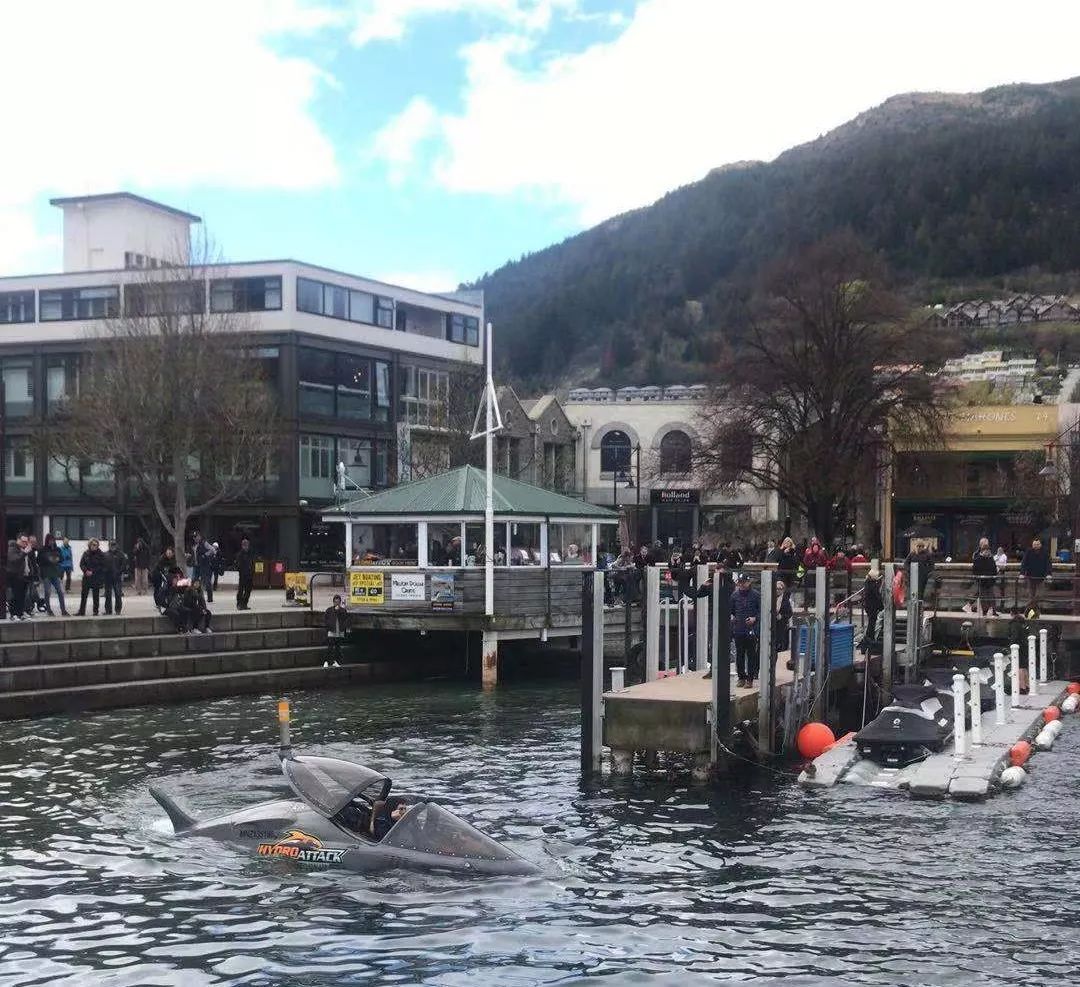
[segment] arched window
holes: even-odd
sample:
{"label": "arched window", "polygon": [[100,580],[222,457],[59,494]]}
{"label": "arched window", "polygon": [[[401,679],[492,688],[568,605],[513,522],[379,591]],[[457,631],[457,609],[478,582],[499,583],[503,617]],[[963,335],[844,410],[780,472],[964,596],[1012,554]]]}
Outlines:
{"label": "arched window", "polygon": [[628,435],[620,430],[611,430],[603,436],[600,447],[601,457],[601,472],[613,473],[629,470],[631,458],[631,441]]}
{"label": "arched window", "polygon": [[690,472],[691,464],[691,444],[689,436],[682,430],[672,430],[664,435],[660,444],[660,471],[664,474],[684,474]]}

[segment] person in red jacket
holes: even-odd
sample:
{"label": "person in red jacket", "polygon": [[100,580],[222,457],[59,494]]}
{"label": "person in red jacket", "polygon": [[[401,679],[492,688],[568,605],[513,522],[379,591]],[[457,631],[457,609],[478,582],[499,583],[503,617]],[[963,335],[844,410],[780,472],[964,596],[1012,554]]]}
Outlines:
{"label": "person in red jacket", "polygon": [[831,571],[848,572],[852,572],[852,562],[847,556],[841,548],[837,548],[834,556],[827,561],[826,568]]}
{"label": "person in red jacket", "polygon": [[819,540],[816,536],[811,538],[810,544],[803,555],[805,602],[806,606],[812,606],[816,589],[816,579],[815,570],[819,567],[828,567],[829,557],[822,547]]}

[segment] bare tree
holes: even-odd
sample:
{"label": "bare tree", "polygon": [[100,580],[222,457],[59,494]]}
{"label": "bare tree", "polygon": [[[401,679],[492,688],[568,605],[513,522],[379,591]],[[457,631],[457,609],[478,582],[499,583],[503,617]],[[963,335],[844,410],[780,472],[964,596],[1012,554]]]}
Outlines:
{"label": "bare tree", "polygon": [[700,417],[703,442],[696,461],[710,486],[725,488],[742,482],[778,491],[824,541],[832,541],[838,521],[858,494],[889,468],[897,445],[931,449],[941,444],[947,399],[927,368],[939,357],[934,331],[907,318],[904,305],[887,288],[882,265],[853,234],[841,232],[776,265],[767,276],[745,340],[727,353],[715,370],[716,383]]}
{"label": "bare tree", "polygon": [[124,287],[123,308],[104,321],[82,373],[78,394],[71,399],[47,436],[48,454],[71,475],[73,467],[80,477],[88,464],[108,467],[119,481],[133,484],[177,545],[182,547],[188,518],[208,511],[220,503],[244,498],[263,482],[280,443],[275,397],[266,385],[257,360],[247,350],[244,288],[223,286],[209,299],[209,249],[201,243],[194,259],[181,250],[182,262],[151,269]]}

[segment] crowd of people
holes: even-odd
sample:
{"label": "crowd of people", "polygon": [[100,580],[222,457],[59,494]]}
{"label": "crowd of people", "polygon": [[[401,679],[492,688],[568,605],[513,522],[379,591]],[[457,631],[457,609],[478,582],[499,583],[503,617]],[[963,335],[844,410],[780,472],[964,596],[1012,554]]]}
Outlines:
{"label": "crowd of people", "polygon": [[[150,544],[141,537],[134,542],[130,555],[115,541],[103,543],[92,537],[76,561],[70,540],[61,533],[46,535],[40,544],[35,536],[24,534],[8,541],[4,567],[4,604],[9,621],[25,621],[44,616],[86,616],[89,608],[92,616],[122,614],[127,581],[137,596],[151,593],[158,610],[171,619],[179,633],[197,632],[209,633],[214,589],[226,568],[218,543],[211,543],[195,531],[190,548],[179,561],[172,547],[167,547],[152,565]],[[255,562],[248,542],[245,538],[235,561],[239,576],[237,609],[248,609]],[[79,573],[79,607],[73,613],[69,607],[69,596],[72,592],[72,574]]]}

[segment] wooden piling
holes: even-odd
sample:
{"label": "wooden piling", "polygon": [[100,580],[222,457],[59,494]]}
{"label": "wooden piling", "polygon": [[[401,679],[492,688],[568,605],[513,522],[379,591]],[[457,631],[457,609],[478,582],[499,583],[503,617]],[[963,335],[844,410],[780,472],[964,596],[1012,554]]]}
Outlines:
{"label": "wooden piling", "polygon": [[604,609],[603,572],[591,571],[583,574],[582,583],[581,693],[581,769],[583,773],[600,773],[602,766],[602,700],[604,673]]}

